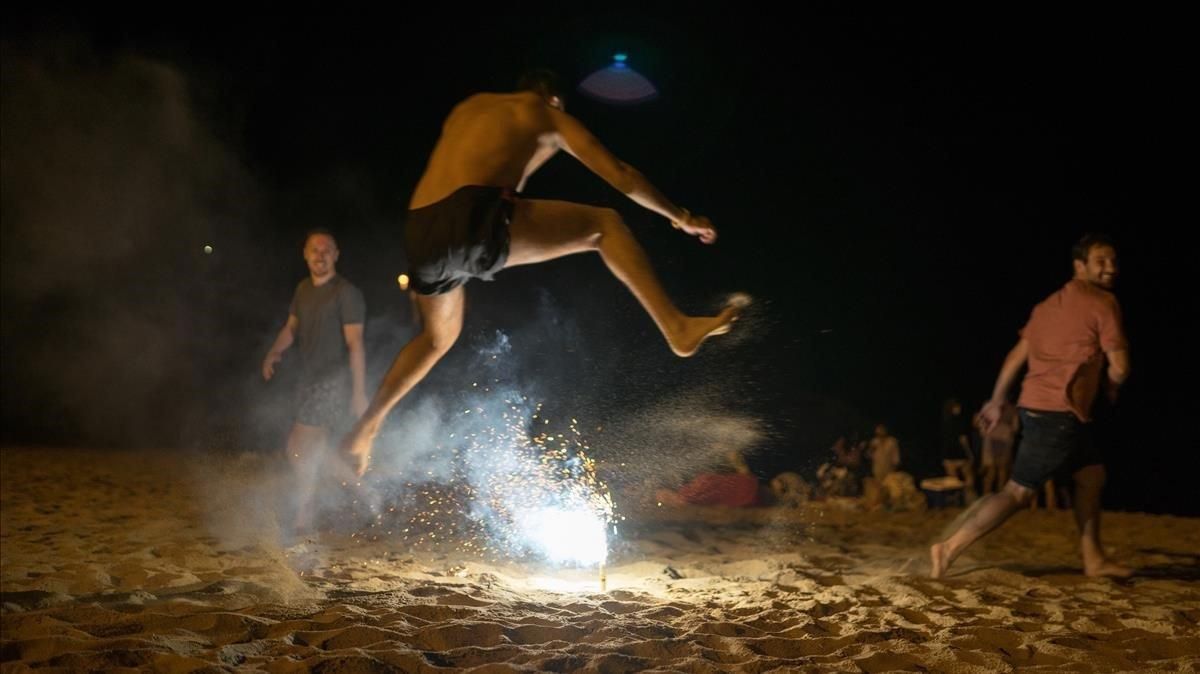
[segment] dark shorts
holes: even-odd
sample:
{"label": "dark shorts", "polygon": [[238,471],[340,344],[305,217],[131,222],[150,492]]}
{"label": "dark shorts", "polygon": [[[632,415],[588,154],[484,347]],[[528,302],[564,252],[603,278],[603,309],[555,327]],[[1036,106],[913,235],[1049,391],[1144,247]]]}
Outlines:
{"label": "dark shorts", "polygon": [[332,429],[339,429],[349,416],[350,406],[350,386],[341,378],[335,377],[312,383],[301,383],[297,395],[297,410],[295,423]]}
{"label": "dark shorts", "polygon": [[1048,412],[1019,409],[1022,432],[1015,459],[1011,479],[1018,484],[1031,489],[1038,489],[1049,479],[1063,480],[1080,469],[1090,465],[1103,465],[1103,458],[1093,442],[1092,425],[1081,421],[1071,412]]}
{"label": "dark shorts", "polygon": [[409,211],[405,233],[411,286],[416,292],[426,295],[442,294],[456,288],[472,278],[491,280],[494,274],[504,267],[509,252],[509,227],[515,202],[515,194],[506,188],[483,186],[464,186],[439,202]]}

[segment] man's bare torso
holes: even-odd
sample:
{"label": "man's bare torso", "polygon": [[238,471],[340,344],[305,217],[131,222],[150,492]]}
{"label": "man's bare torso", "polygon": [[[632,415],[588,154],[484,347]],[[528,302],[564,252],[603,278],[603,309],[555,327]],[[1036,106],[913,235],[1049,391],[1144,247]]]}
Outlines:
{"label": "man's bare torso", "polygon": [[454,108],[444,123],[442,133],[410,201],[410,209],[416,209],[440,201],[465,185],[483,185],[520,189],[528,177],[558,150],[559,146],[550,107],[541,96],[527,91],[513,94],[479,94],[466,99]]}

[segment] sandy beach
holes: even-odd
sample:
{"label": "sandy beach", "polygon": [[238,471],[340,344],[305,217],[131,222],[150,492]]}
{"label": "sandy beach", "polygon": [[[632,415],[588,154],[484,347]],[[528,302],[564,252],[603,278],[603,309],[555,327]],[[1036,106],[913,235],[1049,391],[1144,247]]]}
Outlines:
{"label": "sandy beach", "polygon": [[133,452],[8,448],[2,451],[0,659],[3,673],[39,668],[67,671],[583,672],[939,671],[944,672],[1043,671],[1051,672],[1196,671],[1200,664],[1200,520],[1130,513],[1106,513],[1104,537],[1115,559],[1141,569],[1129,582],[1085,578],[1079,573],[1073,519],[1068,512],[1026,512],[970,550],[941,582],[928,579],[927,546],[959,511],[916,513],[861,512],[851,503],[810,503],[801,508],[719,509],[616,506],[624,518],[611,545],[606,591],[601,592],[596,568],[563,568],[465,553],[458,541],[405,540],[380,528],[326,533],[284,542],[268,501],[274,478],[267,461],[169,452]]}

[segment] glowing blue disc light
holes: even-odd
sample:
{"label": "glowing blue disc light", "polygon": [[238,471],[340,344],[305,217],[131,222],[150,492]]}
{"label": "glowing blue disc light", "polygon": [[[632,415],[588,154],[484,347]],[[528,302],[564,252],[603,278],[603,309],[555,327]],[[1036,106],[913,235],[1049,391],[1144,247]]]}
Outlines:
{"label": "glowing blue disc light", "polygon": [[656,98],[658,94],[657,88],[645,77],[628,66],[628,54],[621,52],[614,54],[612,64],[591,74],[580,83],[579,90],[590,98],[603,102],[618,105],[633,105],[643,103]]}

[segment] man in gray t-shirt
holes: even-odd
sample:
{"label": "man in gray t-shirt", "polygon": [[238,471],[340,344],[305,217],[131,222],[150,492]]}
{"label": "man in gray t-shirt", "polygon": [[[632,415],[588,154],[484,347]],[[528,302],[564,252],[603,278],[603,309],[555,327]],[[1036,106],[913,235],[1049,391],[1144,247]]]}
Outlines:
{"label": "man in gray t-shirt", "polygon": [[294,342],[298,342],[300,367],[296,417],[287,441],[287,454],[298,475],[296,527],[304,530],[311,525],[310,509],[317,478],[328,455],[329,433],[338,431],[343,421],[357,419],[368,406],[365,390],[365,356],[363,344],[365,305],[361,291],[335,272],[339,253],[334,237],[326,230],[313,230],[306,238],[303,252],[310,274],[297,285],[289,310],[288,319],[262,363],[262,376],[269,382],[282,355]]}

